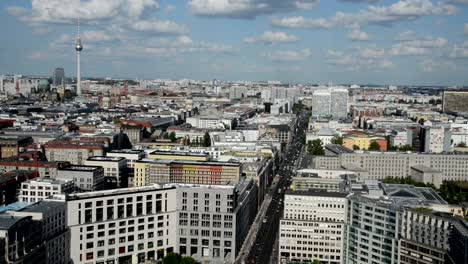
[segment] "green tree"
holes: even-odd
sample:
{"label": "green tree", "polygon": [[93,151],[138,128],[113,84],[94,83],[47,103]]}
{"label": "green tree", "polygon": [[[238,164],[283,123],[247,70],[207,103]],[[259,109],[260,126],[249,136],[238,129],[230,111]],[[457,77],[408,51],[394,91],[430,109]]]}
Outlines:
{"label": "green tree", "polygon": [[455,146],[458,147],[462,148],[466,147],[466,143],[464,142],[461,142]]}
{"label": "green tree", "polygon": [[200,143],[199,144],[200,141],[198,136],[195,140],[194,145],[194,146],[198,147]]}
{"label": "green tree", "polygon": [[451,204],[459,204],[459,203],[468,201],[468,193],[464,192],[457,182],[451,181],[444,181],[441,185],[439,189],[439,193],[442,198],[446,201]]}
{"label": "green tree", "polygon": [[175,132],[171,132],[169,135],[169,140],[170,138],[171,142],[175,142],[176,140],[176,136]]}
{"label": "green tree", "polygon": [[397,149],[400,151],[412,151],[413,149],[413,147],[409,145],[405,145],[400,147]]}
{"label": "green tree", "polygon": [[186,256],[187,257],[182,257],[180,264],[195,264],[196,262],[192,257]]}
{"label": "green tree", "polygon": [[324,150],[322,141],[319,139],[315,139],[317,140],[308,141],[307,146],[307,150],[309,154],[314,155],[319,155],[317,156],[325,155],[325,151]]}
{"label": "green tree", "polygon": [[360,150],[359,146],[355,145],[353,145],[353,150]]}
{"label": "green tree", "polygon": [[322,263],[318,260],[315,260],[311,263],[314,264],[320,264]]}
{"label": "green tree", "polygon": [[177,254],[172,252],[170,253],[168,253],[163,259],[163,264],[179,264],[180,262],[181,257]]}
{"label": "green tree", "polygon": [[211,145],[211,138],[208,132],[207,131],[204,135],[203,140],[203,146],[206,147],[210,147]]}
{"label": "green tree", "polygon": [[341,137],[334,137],[331,141],[332,144],[343,145],[343,138]]}
{"label": "green tree", "polygon": [[373,151],[378,151],[380,150],[380,146],[376,141],[372,141],[369,146],[368,150]]}
{"label": "green tree", "polygon": [[166,133],[164,133],[163,138],[165,139],[169,139],[169,135],[166,131]]}
{"label": "green tree", "polygon": [[298,101],[300,102],[294,104],[292,108],[292,112],[295,114],[299,113],[299,112],[303,111],[304,107],[305,106],[301,103],[303,102]]}

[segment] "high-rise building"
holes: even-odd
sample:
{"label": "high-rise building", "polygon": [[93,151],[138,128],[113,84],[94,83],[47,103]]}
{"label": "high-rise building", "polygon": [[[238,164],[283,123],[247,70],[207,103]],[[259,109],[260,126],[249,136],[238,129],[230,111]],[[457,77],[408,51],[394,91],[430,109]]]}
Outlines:
{"label": "high-rise building", "polygon": [[443,96],[443,112],[447,113],[468,112],[468,104],[466,103],[468,100],[468,91],[444,91]]}
{"label": "high-rise building", "polygon": [[234,185],[215,185],[169,184],[72,194],[67,196],[67,221],[71,234],[70,254],[73,263],[144,263],[148,260],[159,260],[169,253],[176,252],[184,256],[191,256],[203,263],[233,263],[247,234],[256,212],[257,187],[253,180],[247,180]]}
{"label": "high-rise building", "polygon": [[344,88],[332,88],[331,91],[331,115],[335,118],[346,118],[348,114],[348,90]]}
{"label": "high-rise building", "polygon": [[422,152],[433,153],[439,153],[446,152],[450,151],[451,143],[451,133],[449,128],[442,127],[427,127],[423,129],[423,147]]}
{"label": "high-rise building", "polygon": [[[364,194],[355,193],[347,197],[346,216],[345,222],[346,224],[344,244],[344,264],[382,263],[386,264],[407,263],[440,263],[447,245],[447,239],[448,234],[445,229],[449,225],[438,218],[414,215],[410,212],[404,214],[407,207],[423,209],[430,211],[432,206],[443,209],[448,205],[432,188],[422,187],[415,187],[411,185],[395,184],[382,184],[376,181],[368,181],[363,187],[369,192]],[[422,262],[425,258],[416,255],[418,251],[428,255],[425,259],[432,258],[435,262]],[[426,252],[428,248],[434,249],[435,252]],[[401,253],[398,248],[404,248]],[[412,252],[412,257],[406,256]]]}
{"label": "high-rise building", "polygon": [[279,235],[279,259],[288,263],[296,262],[301,263],[309,263],[317,259],[321,263],[337,264],[343,262],[343,248],[345,209],[347,193],[330,192],[319,190],[310,190],[308,191],[298,191],[286,192],[284,200],[284,211],[282,219],[280,220]]}
{"label": "high-rise building", "polygon": [[57,69],[56,67],[53,73],[52,79],[52,83],[54,86],[58,86],[64,84],[65,84],[65,73],[63,68],[59,67]]}
{"label": "high-rise building", "polygon": [[330,91],[326,90],[318,90],[313,93],[312,104],[312,116],[329,116],[331,113],[331,108],[330,110],[331,104],[331,95]]}
{"label": "high-rise building", "polygon": [[398,263],[403,264],[445,264],[446,254],[449,246],[448,241],[450,232],[451,222],[453,219],[449,213],[436,212],[426,208],[408,208],[404,209],[402,216],[402,223],[401,236],[399,242],[399,256]]}
{"label": "high-rise building", "polygon": [[0,263],[62,264],[70,262],[70,234],[66,224],[66,205],[64,201],[44,200],[34,204],[18,202],[7,206],[0,207],[0,248]]}
{"label": "high-rise building", "polygon": [[344,88],[336,87],[331,88],[318,90],[314,91],[312,98],[312,116],[330,116],[337,119],[342,118],[346,118],[348,114],[348,90]]}

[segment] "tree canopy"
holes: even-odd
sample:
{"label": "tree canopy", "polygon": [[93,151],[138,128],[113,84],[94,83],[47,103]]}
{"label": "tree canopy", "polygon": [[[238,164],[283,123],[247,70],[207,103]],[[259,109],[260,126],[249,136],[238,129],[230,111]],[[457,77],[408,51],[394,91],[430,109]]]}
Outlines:
{"label": "tree canopy", "polygon": [[376,141],[372,141],[369,146],[368,150],[375,151],[379,151],[381,150],[380,146]]}
{"label": "tree canopy", "polygon": [[307,146],[307,152],[312,155],[317,155],[322,156],[320,155],[325,155],[325,151],[324,150],[322,141],[319,139],[315,139],[317,140],[308,141]]}
{"label": "tree canopy", "polygon": [[176,253],[169,253],[162,259],[163,260],[157,263],[166,264],[194,264],[197,262],[191,257],[187,256],[183,257],[180,255]]}
{"label": "tree canopy", "polygon": [[332,144],[342,145],[343,143],[343,138],[341,137],[334,137],[331,141]]}

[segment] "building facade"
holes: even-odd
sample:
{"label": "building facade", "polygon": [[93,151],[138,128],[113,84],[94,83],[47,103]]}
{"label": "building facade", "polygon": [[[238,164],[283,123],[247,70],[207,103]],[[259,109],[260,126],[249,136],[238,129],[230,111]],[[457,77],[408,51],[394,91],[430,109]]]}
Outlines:
{"label": "building facade", "polygon": [[104,169],[99,166],[72,165],[69,165],[65,167],[58,170],[57,179],[68,180],[73,180],[75,186],[82,190],[87,191],[100,190],[104,188]]}
{"label": "building facade", "polygon": [[36,202],[41,201],[56,194],[67,194],[73,192],[75,188],[74,182],[70,179],[64,180],[45,178],[36,178],[22,183],[20,191],[18,197],[18,202],[29,202],[33,203]]}
{"label": "building facade", "polygon": [[122,181],[126,181],[127,173],[127,161],[125,158],[121,157],[97,156],[95,156],[87,159],[84,163],[84,165],[91,166],[99,166],[103,167],[104,173],[104,177],[108,178],[108,179],[116,182],[116,186],[121,186]]}
{"label": "building facade", "polygon": [[309,191],[298,191],[286,192],[284,200],[284,211],[283,216],[280,220],[279,235],[279,261],[309,263],[316,260],[322,263],[330,263],[337,264],[343,262],[343,250],[344,228],[346,198],[347,194],[343,193],[311,190]]}
{"label": "building facade", "polygon": [[384,153],[376,152],[356,152],[354,153],[345,153],[335,156],[318,156],[314,157],[314,167],[320,169],[340,169],[344,166],[354,165],[358,168],[367,172],[370,179],[383,179],[388,176],[399,177],[411,176],[411,167],[417,165],[424,165],[438,171],[442,172],[442,180],[464,181],[468,179],[468,175],[464,172],[468,171],[468,155],[456,154],[425,154],[388,152]]}

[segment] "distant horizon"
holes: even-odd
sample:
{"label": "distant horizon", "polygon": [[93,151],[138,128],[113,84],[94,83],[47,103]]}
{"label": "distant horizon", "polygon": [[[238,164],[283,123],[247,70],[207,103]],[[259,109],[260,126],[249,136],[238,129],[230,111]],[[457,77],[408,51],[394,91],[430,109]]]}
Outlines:
{"label": "distant horizon", "polygon": [[[362,87],[381,86],[397,86],[398,88],[403,87],[431,87],[446,88],[451,87],[464,88],[468,88],[468,85],[451,85],[409,84],[388,84],[366,83],[338,83],[332,82],[332,86],[348,86],[357,85]],[[144,81],[166,80],[173,81],[190,80],[204,82],[209,82],[215,79],[205,79],[181,78],[176,79],[172,78],[133,78],[111,77],[96,77],[82,76],[82,81],[91,80],[105,80],[122,81],[126,80],[137,81],[146,80]],[[321,83],[313,82],[281,81],[283,80],[234,80],[216,79],[216,80],[224,82],[254,82],[258,83],[262,82],[277,81],[281,82],[281,84],[286,84],[309,85],[318,86],[320,85],[329,86],[329,81]],[[50,75],[27,74],[15,73],[14,74],[8,73],[0,73],[0,77],[2,75],[6,76],[19,75],[30,77],[47,77],[52,78],[52,74]],[[72,79],[76,80],[76,76],[67,76],[65,68],[65,77],[68,79]]]}

